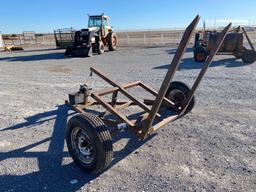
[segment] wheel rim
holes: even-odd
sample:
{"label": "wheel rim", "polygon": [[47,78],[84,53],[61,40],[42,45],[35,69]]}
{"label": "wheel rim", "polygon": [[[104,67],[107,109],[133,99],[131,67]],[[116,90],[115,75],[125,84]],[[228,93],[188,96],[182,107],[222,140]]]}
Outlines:
{"label": "wheel rim", "polygon": [[204,60],[204,56],[205,58],[204,53],[201,52],[196,55],[197,60],[201,61]]}
{"label": "wheel rim", "polygon": [[114,48],[115,47],[117,43],[117,40],[115,36],[113,36],[112,40],[112,44]]}
{"label": "wheel rim", "polygon": [[186,95],[181,91],[177,89],[172,90],[169,94],[169,100],[170,100],[176,104],[177,106],[181,107],[183,106],[185,101],[186,101]]}
{"label": "wheel rim", "polygon": [[76,127],[72,130],[71,135],[71,143],[72,147],[77,155],[77,156],[82,162],[86,164],[90,164],[93,162],[95,155],[95,150],[91,139],[85,132],[82,128],[78,127]]}

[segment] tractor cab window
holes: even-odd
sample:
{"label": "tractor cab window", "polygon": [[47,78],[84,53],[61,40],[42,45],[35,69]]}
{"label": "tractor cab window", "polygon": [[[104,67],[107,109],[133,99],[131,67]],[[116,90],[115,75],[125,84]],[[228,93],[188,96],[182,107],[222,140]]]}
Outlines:
{"label": "tractor cab window", "polygon": [[101,18],[95,18],[91,17],[89,18],[88,27],[98,27],[102,26],[102,22]]}

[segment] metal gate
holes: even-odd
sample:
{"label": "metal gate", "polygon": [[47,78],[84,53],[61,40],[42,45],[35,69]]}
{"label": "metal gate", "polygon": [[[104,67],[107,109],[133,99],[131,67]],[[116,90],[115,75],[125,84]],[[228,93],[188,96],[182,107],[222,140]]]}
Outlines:
{"label": "metal gate", "polygon": [[62,28],[64,29],[60,29],[54,30],[54,34],[56,45],[57,48],[60,49],[65,49],[69,46],[73,44],[74,39],[75,29],[71,28]]}

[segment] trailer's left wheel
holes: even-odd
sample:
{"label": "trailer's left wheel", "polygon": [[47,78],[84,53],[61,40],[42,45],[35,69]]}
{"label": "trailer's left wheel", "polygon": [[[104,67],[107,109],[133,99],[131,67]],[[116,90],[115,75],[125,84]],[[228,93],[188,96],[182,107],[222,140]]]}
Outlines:
{"label": "trailer's left wheel", "polygon": [[111,134],[100,118],[94,115],[87,113],[77,115],[73,116],[68,122],[66,134],[66,141],[69,152],[75,163],[84,171],[96,174],[103,172],[107,168],[111,162],[113,153],[112,142]]}
{"label": "trailer's left wheel", "polygon": [[[187,101],[190,90],[190,89],[185,83],[178,81],[174,81],[173,83],[172,81],[167,92],[166,97],[167,98],[173,102],[174,102],[176,106],[181,108],[185,106]],[[190,112],[193,108],[195,104],[195,97],[193,96],[185,112],[186,113]]]}

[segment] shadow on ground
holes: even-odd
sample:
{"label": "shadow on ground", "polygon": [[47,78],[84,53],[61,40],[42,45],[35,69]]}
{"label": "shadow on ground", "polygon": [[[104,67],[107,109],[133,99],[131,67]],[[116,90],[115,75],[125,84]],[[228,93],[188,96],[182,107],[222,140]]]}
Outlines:
{"label": "shadow on ground", "polygon": [[[54,110],[34,115],[30,117],[26,118],[26,122],[2,129],[1,132],[6,131],[14,131],[18,129],[24,129],[41,124],[46,121],[55,120],[53,128],[52,136],[32,144],[7,152],[0,152],[0,162],[13,158],[17,158],[16,163],[19,158],[37,158],[38,166],[39,171],[23,174],[25,175],[0,175],[0,181],[1,191],[70,191],[76,191],[82,187],[85,186],[91,181],[98,177],[100,175],[92,175],[81,171],[74,163],[66,164],[61,163],[64,157],[69,157],[68,151],[64,151],[65,128],[67,122],[68,116],[73,114],[68,113],[69,109],[66,105],[61,105],[55,110]],[[120,151],[114,152],[112,164],[111,163],[110,168],[124,158],[137,149],[146,142],[151,139],[154,135],[143,141],[139,141],[133,134],[125,132],[118,135],[113,141],[113,143],[122,138],[128,138],[128,142],[124,148]],[[40,151],[38,152],[28,151],[41,144],[46,142],[50,142],[47,151]],[[77,179],[78,183],[72,185],[70,182],[73,179]]]}
{"label": "shadow on ground", "polygon": [[30,61],[35,61],[48,60],[65,59],[64,53],[56,52],[54,53],[38,54],[35,55],[15,56],[16,55],[11,53],[10,52],[11,56],[5,57],[0,58],[0,61],[6,61],[10,62],[23,61],[23,62]]}
{"label": "shadow on ground", "polygon": [[[230,57],[232,58],[222,59],[217,61],[213,61],[210,66],[211,67],[213,67],[224,66],[228,68],[235,67],[240,67],[245,66],[250,64],[243,63],[241,59],[238,59],[232,56]],[[185,58],[184,60],[183,58],[179,66],[178,70],[186,70],[197,69],[201,69],[204,63],[195,62],[193,58]],[[171,64],[165,64],[152,68],[155,69],[169,69],[170,65]],[[175,54],[177,50],[178,49],[169,49],[165,51],[169,54]],[[187,47],[186,52],[193,52],[193,48],[188,48]],[[216,57],[218,57],[217,55]]]}
{"label": "shadow on ground", "polygon": [[[240,67],[245,66],[250,64],[245,64],[245,63],[240,60],[242,59],[231,58],[227,58],[229,59],[224,59],[216,61],[213,61],[210,67],[214,67],[223,66],[228,68],[235,67]],[[191,58],[186,58],[184,59],[183,59],[179,66],[178,70],[186,70],[197,69],[201,69],[204,63],[200,63],[196,62]],[[155,69],[169,69],[170,65],[171,64],[165,64],[152,68]]]}
{"label": "shadow on ground", "polygon": [[[0,61],[16,62],[19,61],[25,62],[34,61],[53,60],[62,59],[81,58],[89,58],[87,57],[75,56],[71,57],[67,57],[64,55],[65,49],[63,49],[63,52],[54,52],[42,54],[27,55],[17,56],[14,54],[19,53],[28,52],[26,53],[33,52],[37,52],[46,51],[57,50],[55,49],[43,49],[39,50],[37,49],[35,50],[20,51],[8,53],[9,56],[0,58]],[[112,51],[105,50],[104,54],[110,53]],[[92,57],[93,56],[99,55],[96,53],[92,53]]]}
{"label": "shadow on ground", "polygon": [[[169,49],[165,51],[169,54],[175,54],[177,52],[177,48],[172,48],[174,49]],[[193,52],[194,49],[190,47],[191,48],[187,48],[185,52],[189,53],[187,52]]]}

